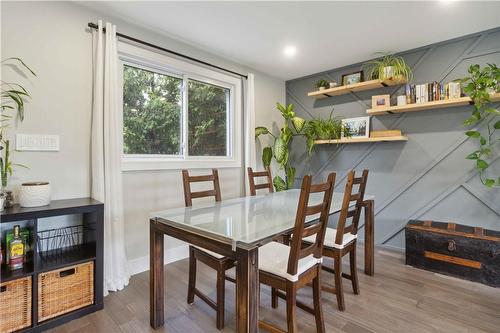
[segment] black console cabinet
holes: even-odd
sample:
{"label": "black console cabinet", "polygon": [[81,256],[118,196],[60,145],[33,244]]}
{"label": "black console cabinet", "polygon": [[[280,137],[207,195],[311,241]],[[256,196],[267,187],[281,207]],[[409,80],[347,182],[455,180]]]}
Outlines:
{"label": "black console cabinet", "polygon": [[[18,205],[4,210],[0,217],[0,230],[11,227],[16,222],[25,221],[31,232],[33,240],[31,246],[32,250],[23,269],[11,271],[3,264],[0,272],[0,283],[28,276],[32,276],[32,326],[20,332],[40,332],[96,311],[103,308],[103,239],[104,231],[103,227],[104,207],[102,203],[91,198],[77,198],[79,199],[55,200],[47,206],[32,208],[23,208]],[[38,323],[38,274],[49,271],[89,261],[94,261],[94,304],[79,309]],[[44,218],[76,214],[81,214],[84,228],[84,242],[78,245],[79,249],[70,255],[60,254],[56,259],[46,260],[40,253],[36,239],[37,231],[43,229]]]}

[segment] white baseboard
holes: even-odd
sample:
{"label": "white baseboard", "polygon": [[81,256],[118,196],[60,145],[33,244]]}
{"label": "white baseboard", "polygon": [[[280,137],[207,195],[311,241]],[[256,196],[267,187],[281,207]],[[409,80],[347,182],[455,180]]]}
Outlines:
{"label": "white baseboard", "polygon": [[[187,258],[189,254],[189,245],[182,245],[174,248],[165,249],[164,254],[164,264],[168,264],[173,262]],[[128,268],[130,276],[149,270],[149,256],[145,256],[139,258],[128,260]]]}

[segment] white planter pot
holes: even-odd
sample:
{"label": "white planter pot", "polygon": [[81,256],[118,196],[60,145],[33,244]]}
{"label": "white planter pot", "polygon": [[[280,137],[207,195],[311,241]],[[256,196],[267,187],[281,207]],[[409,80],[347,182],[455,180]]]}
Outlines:
{"label": "white planter pot", "polygon": [[325,87],[319,87],[320,92],[321,90],[325,90]]}
{"label": "white planter pot", "polygon": [[44,206],[49,204],[51,199],[51,188],[49,182],[32,182],[28,183],[23,183],[20,190],[19,197],[20,205],[23,207],[35,207]]}
{"label": "white planter pot", "polygon": [[387,66],[383,68],[384,75],[383,79],[390,79],[394,77],[394,67],[392,66]]}

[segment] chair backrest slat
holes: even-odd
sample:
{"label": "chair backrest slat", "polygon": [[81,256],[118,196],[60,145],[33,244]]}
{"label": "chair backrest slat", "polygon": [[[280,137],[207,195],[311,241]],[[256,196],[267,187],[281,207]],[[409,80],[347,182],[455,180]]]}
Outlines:
{"label": "chair backrest slat", "polygon": [[[221,196],[219,180],[218,173],[217,169],[212,169],[212,175],[190,176],[188,170],[182,170],[185,204],[186,208],[192,206],[192,199],[196,198],[200,198],[213,196],[216,202],[221,202]],[[213,182],[213,189],[209,190],[199,191],[191,191],[191,183],[195,182]]]}
{"label": "chair backrest slat", "polygon": [[[348,175],[344,193],[342,207],[340,212],[335,241],[336,244],[341,245],[343,241],[343,237],[345,233],[351,233],[355,235],[357,234],[358,230],[360,216],[363,206],[365,190],[368,176],[368,170],[363,170],[361,177],[355,177],[355,173],[352,169]],[[354,185],[359,185],[356,193],[353,193],[353,189]],[[346,225],[349,218],[351,218],[351,222],[350,225]],[[351,207],[351,202],[355,201],[354,207]]]}
{"label": "chair backrest slat", "polygon": [[[288,262],[287,270],[289,274],[296,275],[299,260],[312,254],[317,258],[321,258],[326,229],[328,221],[335,180],[335,173],[330,173],[326,183],[313,185],[311,183],[311,176],[308,175],[303,178],[297,211],[293,235]],[[315,205],[309,206],[310,193],[323,192],[322,202]],[[315,242],[302,248],[303,239],[316,234]],[[320,217],[314,220],[311,224],[305,227],[306,217],[320,213]]]}
{"label": "chair backrest slat", "polygon": [[[265,171],[260,171],[254,172],[252,168],[248,167],[247,169],[250,189],[250,193],[251,197],[256,195],[256,190],[261,189],[268,189],[270,193],[274,191],[273,187],[271,171],[269,167],[267,167]],[[255,184],[255,178],[263,178],[261,177],[266,177],[266,182],[264,183],[259,184]]]}

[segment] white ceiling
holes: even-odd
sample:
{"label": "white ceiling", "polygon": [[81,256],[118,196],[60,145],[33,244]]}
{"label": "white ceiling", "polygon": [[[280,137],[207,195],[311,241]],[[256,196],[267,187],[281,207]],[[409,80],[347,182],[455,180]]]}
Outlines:
{"label": "white ceiling", "polygon": [[[500,2],[462,2],[450,1],[428,2],[215,2],[150,2],[138,1],[126,2],[100,1],[81,3],[86,6],[113,16],[124,18],[136,24],[180,40],[226,58],[282,79],[291,79],[370,59],[378,51],[401,51],[500,26]],[[289,44],[297,46],[297,54],[292,58],[286,58],[282,50]]]}

